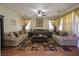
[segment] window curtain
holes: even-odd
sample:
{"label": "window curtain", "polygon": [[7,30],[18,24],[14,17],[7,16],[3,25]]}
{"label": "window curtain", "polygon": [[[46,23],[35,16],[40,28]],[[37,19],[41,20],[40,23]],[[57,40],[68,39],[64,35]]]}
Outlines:
{"label": "window curtain", "polygon": [[56,26],[57,30],[59,30],[60,21],[60,17],[59,19],[56,19],[52,21],[52,25]]}
{"label": "window curtain", "polygon": [[[79,27],[78,25],[77,27],[76,26],[75,24],[77,24],[79,20],[79,19],[76,21],[76,16],[78,16],[79,17],[79,8],[76,8],[76,9],[68,13],[67,13],[60,18],[55,19],[54,22],[52,22],[53,25],[57,27],[58,30],[60,23],[62,17],[63,19],[63,31],[66,32],[73,32],[73,28],[74,30],[75,26],[78,30],[78,28],[77,28],[78,26]],[[75,31],[76,31],[76,30],[75,29]]]}
{"label": "window curtain", "polygon": [[75,15],[77,15],[79,18],[79,8],[76,8],[74,11]]}
{"label": "window curtain", "polygon": [[72,27],[72,31],[74,34],[78,34],[79,32],[79,8],[78,8],[74,10],[73,11],[73,18]]}
{"label": "window curtain", "polygon": [[59,18],[58,20],[57,18],[58,27],[59,27],[61,20],[61,18]]}
{"label": "window curtain", "polygon": [[59,31],[63,31],[63,18],[61,16],[60,20]]}
{"label": "window curtain", "polygon": [[53,19],[51,20],[50,20],[52,24],[52,25],[56,25],[54,23],[54,19]]}
{"label": "window curtain", "polygon": [[66,32],[71,32],[72,30],[72,12],[68,13],[63,16],[63,31]]}
{"label": "window curtain", "polygon": [[25,29],[29,31],[30,29],[30,25],[31,21],[29,19],[26,26],[25,24]]}
{"label": "window curtain", "polygon": [[54,22],[54,26],[58,26],[57,21],[57,19],[55,19]]}
{"label": "window curtain", "polygon": [[60,24],[60,18],[56,19],[50,20],[52,24],[52,25],[57,26],[61,25]]}
{"label": "window curtain", "polygon": [[24,20],[23,23],[24,23],[23,26],[23,30],[25,30],[25,28],[29,22],[31,20]]}

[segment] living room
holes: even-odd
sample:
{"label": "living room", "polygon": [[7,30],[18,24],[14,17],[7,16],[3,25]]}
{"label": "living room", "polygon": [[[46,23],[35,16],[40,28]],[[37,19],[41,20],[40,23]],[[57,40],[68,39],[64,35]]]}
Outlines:
{"label": "living room", "polygon": [[[41,56],[39,55],[44,56],[42,55],[47,56],[55,56],[53,55],[60,56],[78,56],[79,54],[79,41],[78,43],[79,39],[79,3],[33,3],[35,4],[29,3],[18,3],[20,4],[15,3],[11,4],[12,3],[4,3],[0,4],[0,24],[2,24],[4,25],[0,25],[1,27],[1,35],[4,35],[0,37],[1,39],[1,45],[2,43],[1,48],[2,46],[1,51],[2,52],[1,55],[4,56],[19,56],[17,55],[26,56]],[[2,26],[3,26],[4,30],[2,30]],[[5,38],[2,38],[3,37]]]}

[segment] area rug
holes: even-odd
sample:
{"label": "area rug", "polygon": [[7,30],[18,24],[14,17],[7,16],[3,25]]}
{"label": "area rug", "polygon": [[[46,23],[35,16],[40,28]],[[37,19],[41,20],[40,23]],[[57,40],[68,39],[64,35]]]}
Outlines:
{"label": "area rug", "polygon": [[27,38],[29,39],[26,39],[15,48],[19,50],[32,51],[71,51],[66,47],[64,48],[59,45],[56,41],[51,38],[48,39],[48,42],[36,42],[32,43],[31,39]]}

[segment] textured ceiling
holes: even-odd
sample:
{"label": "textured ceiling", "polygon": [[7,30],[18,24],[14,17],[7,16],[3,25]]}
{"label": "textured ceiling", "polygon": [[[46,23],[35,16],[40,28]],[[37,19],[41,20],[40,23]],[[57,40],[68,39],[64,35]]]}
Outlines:
{"label": "textured ceiling", "polygon": [[44,10],[46,13],[46,17],[54,17],[54,18],[62,14],[64,14],[62,13],[73,7],[77,5],[79,5],[79,4],[75,3],[7,3],[5,4],[1,4],[11,9],[16,12],[22,16],[30,16],[31,17],[37,14],[34,12],[37,10]]}

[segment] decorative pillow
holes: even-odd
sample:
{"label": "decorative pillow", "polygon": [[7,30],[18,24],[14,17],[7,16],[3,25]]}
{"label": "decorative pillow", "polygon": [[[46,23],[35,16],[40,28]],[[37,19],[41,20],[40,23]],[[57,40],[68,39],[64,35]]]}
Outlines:
{"label": "decorative pillow", "polygon": [[18,33],[14,32],[13,34],[17,37],[18,37]]}
{"label": "decorative pillow", "polygon": [[14,34],[14,33],[11,32],[7,35],[10,36],[16,37]]}

